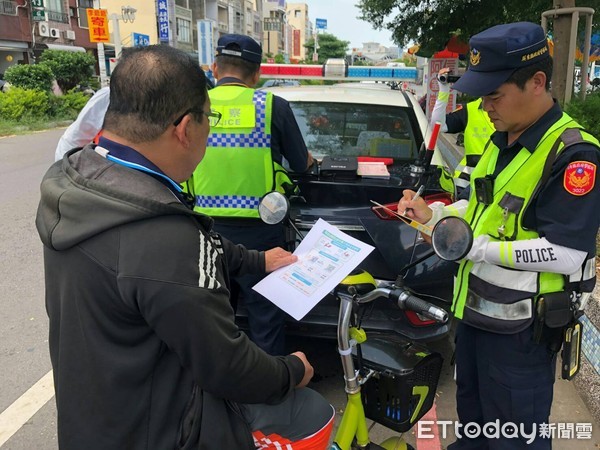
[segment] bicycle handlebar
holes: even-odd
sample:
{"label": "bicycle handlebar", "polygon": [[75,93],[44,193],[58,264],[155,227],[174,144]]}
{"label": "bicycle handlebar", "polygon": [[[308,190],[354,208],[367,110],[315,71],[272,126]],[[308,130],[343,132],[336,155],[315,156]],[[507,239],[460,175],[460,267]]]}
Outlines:
{"label": "bicycle handlebar", "polygon": [[426,301],[412,294],[409,290],[402,288],[377,288],[365,294],[355,298],[358,303],[368,303],[380,297],[385,297],[394,300],[398,305],[402,309],[410,310],[423,315],[431,319],[441,323],[446,323],[448,320],[448,314],[445,310]]}

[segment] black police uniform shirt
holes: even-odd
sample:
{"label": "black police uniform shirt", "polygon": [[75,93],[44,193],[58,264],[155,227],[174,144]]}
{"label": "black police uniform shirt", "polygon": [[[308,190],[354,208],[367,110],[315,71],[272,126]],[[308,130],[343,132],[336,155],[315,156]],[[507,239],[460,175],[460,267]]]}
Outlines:
{"label": "black police uniform shirt", "polygon": [[[596,233],[600,224],[600,190],[596,184],[586,195],[577,196],[568,192],[564,185],[564,174],[569,163],[577,161],[585,161],[595,165],[598,170],[600,163],[600,150],[591,144],[577,144],[566,149],[559,154],[552,168],[549,178],[527,211],[523,219],[523,224],[526,228],[534,229],[543,237],[554,244],[594,254],[596,250]],[[536,122],[522,133],[516,141],[508,146],[508,132],[495,131],[490,140],[500,149],[494,175],[497,176],[523,148],[533,152],[545,133],[563,115],[560,106],[555,102],[552,108],[548,111]],[[461,192],[460,199],[469,199],[470,187]]]}
{"label": "black police uniform shirt", "polygon": [[464,132],[466,128],[468,120],[468,110],[466,105],[461,105],[460,108],[446,115],[446,120],[447,132],[452,134],[462,132]]}
{"label": "black police uniform shirt", "polygon": [[[307,169],[308,153],[301,132],[288,102],[283,98],[273,95],[272,107],[271,140],[271,147],[272,157],[275,162],[282,164],[282,157],[288,161],[290,169],[295,172],[303,172]],[[234,77],[224,77],[217,82],[216,87],[224,85],[240,85],[247,86],[244,82]]]}

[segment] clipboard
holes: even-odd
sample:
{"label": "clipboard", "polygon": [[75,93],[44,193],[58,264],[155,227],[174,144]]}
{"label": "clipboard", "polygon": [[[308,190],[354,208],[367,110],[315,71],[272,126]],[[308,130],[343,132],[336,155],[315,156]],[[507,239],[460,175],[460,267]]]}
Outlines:
{"label": "clipboard", "polygon": [[386,206],[372,200],[369,201],[377,207],[372,208],[373,212],[379,217],[383,218],[381,214],[385,214],[390,217],[383,220],[389,220],[395,218],[401,220],[408,225],[422,233],[428,235],[426,236],[431,236],[433,229],[397,212],[397,206],[394,210]]}

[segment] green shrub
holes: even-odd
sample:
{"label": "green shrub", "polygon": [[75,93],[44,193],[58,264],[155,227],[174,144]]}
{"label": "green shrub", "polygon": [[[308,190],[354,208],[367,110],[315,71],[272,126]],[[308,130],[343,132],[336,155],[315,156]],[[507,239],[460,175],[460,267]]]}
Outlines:
{"label": "green shrub", "polygon": [[54,75],[61,90],[65,93],[80,84],[88,85],[88,81],[93,74],[93,67],[95,63],[95,58],[90,54],[83,52],[76,52],[56,50],[45,50],[42,54],[40,60],[49,67]]}
{"label": "green shrub", "polygon": [[571,116],[589,132],[597,138],[600,139],[600,91],[596,91],[586,96],[586,98],[583,102],[580,98],[573,99],[565,108],[565,112]]}
{"label": "green shrub", "polygon": [[89,99],[89,96],[81,92],[71,91],[62,96],[55,96],[53,95],[49,96],[49,105],[47,112],[48,116],[59,119],[75,119],[80,111],[85,105]]}
{"label": "green shrub", "polygon": [[3,78],[14,86],[25,89],[30,89],[42,91],[51,91],[52,83],[54,76],[50,68],[44,64],[39,64],[35,65],[13,65],[6,70]]}
{"label": "green shrub", "polygon": [[0,118],[7,120],[20,120],[28,118],[39,118],[44,117],[49,107],[49,95],[45,92],[28,89],[24,89],[17,87],[13,87],[8,91],[0,96]]}

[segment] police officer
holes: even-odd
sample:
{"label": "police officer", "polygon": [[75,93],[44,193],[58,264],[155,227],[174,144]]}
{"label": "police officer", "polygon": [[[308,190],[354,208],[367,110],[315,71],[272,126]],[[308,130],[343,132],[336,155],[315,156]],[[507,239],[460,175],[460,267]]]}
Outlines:
{"label": "police officer", "polygon": [[[209,92],[212,108],[221,117],[218,123],[213,122],[205,158],[194,173],[190,187],[196,199],[195,210],[214,217],[216,230],[233,241],[260,250],[285,245],[284,225],[267,225],[261,222],[258,215],[258,202],[264,194],[273,190],[283,191],[292,185],[283,166],[285,159],[293,171],[303,172],[313,163],[289,104],[284,100],[268,92],[253,89],[259,80],[262,51],[260,45],[249,36],[230,34],[219,38],[213,72],[218,84]],[[285,313],[269,301],[251,289],[260,280],[260,276],[236,277],[248,312],[250,338],[266,352],[276,355],[285,354],[284,325]]]}
{"label": "police officer", "polygon": [[447,76],[450,68],[442,68],[438,73],[439,92],[431,116],[431,123],[441,122],[441,132],[456,133],[464,133],[464,141],[463,146],[465,150],[463,157],[456,167],[453,176],[455,185],[459,193],[470,184],[470,175],[480,158],[486,145],[495,129],[488,116],[483,109],[482,99],[478,99],[459,106],[456,110],[448,114],[445,113],[450,94],[450,87]]}
{"label": "police officer", "polygon": [[[552,400],[557,346],[555,329],[538,325],[541,319],[549,319],[544,309],[550,299],[554,306],[567,306],[557,318],[563,321],[571,320],[570,303],[589,296],[595,284],[595,239],[600,223],[600,190],[595,187],[600,150],[598,141],[560,109],[549,90],[552,65],[545,33],[539,25],[521,22],[495,26],[472,37],[470,41],[470,66],[453,88],[483,99],[483,107],[496,129],[488,147],[471,175],[468,200],[462,200],[448,208],[438,204],[429,209],[422,200],[412,201],[413,191],[405,191],[398,207],[423,223],[433,224],[446,214],[461,214],[470,223],[474,234],[473,248],[459,266],[452,308],[455,317],[460,320],[456,332],[457,411],[462,425],[472,422],[482,428],[487,423],[514,424],[530,434],[534,426],[548,422]],[[449,449],[523,449],[527,440],[519,431],[509,427],[496,438],[486,438],[482,432],[459,436]],[[527,448],[551,449],[551,439],[541,437],[538,427],[534,441]]]}

